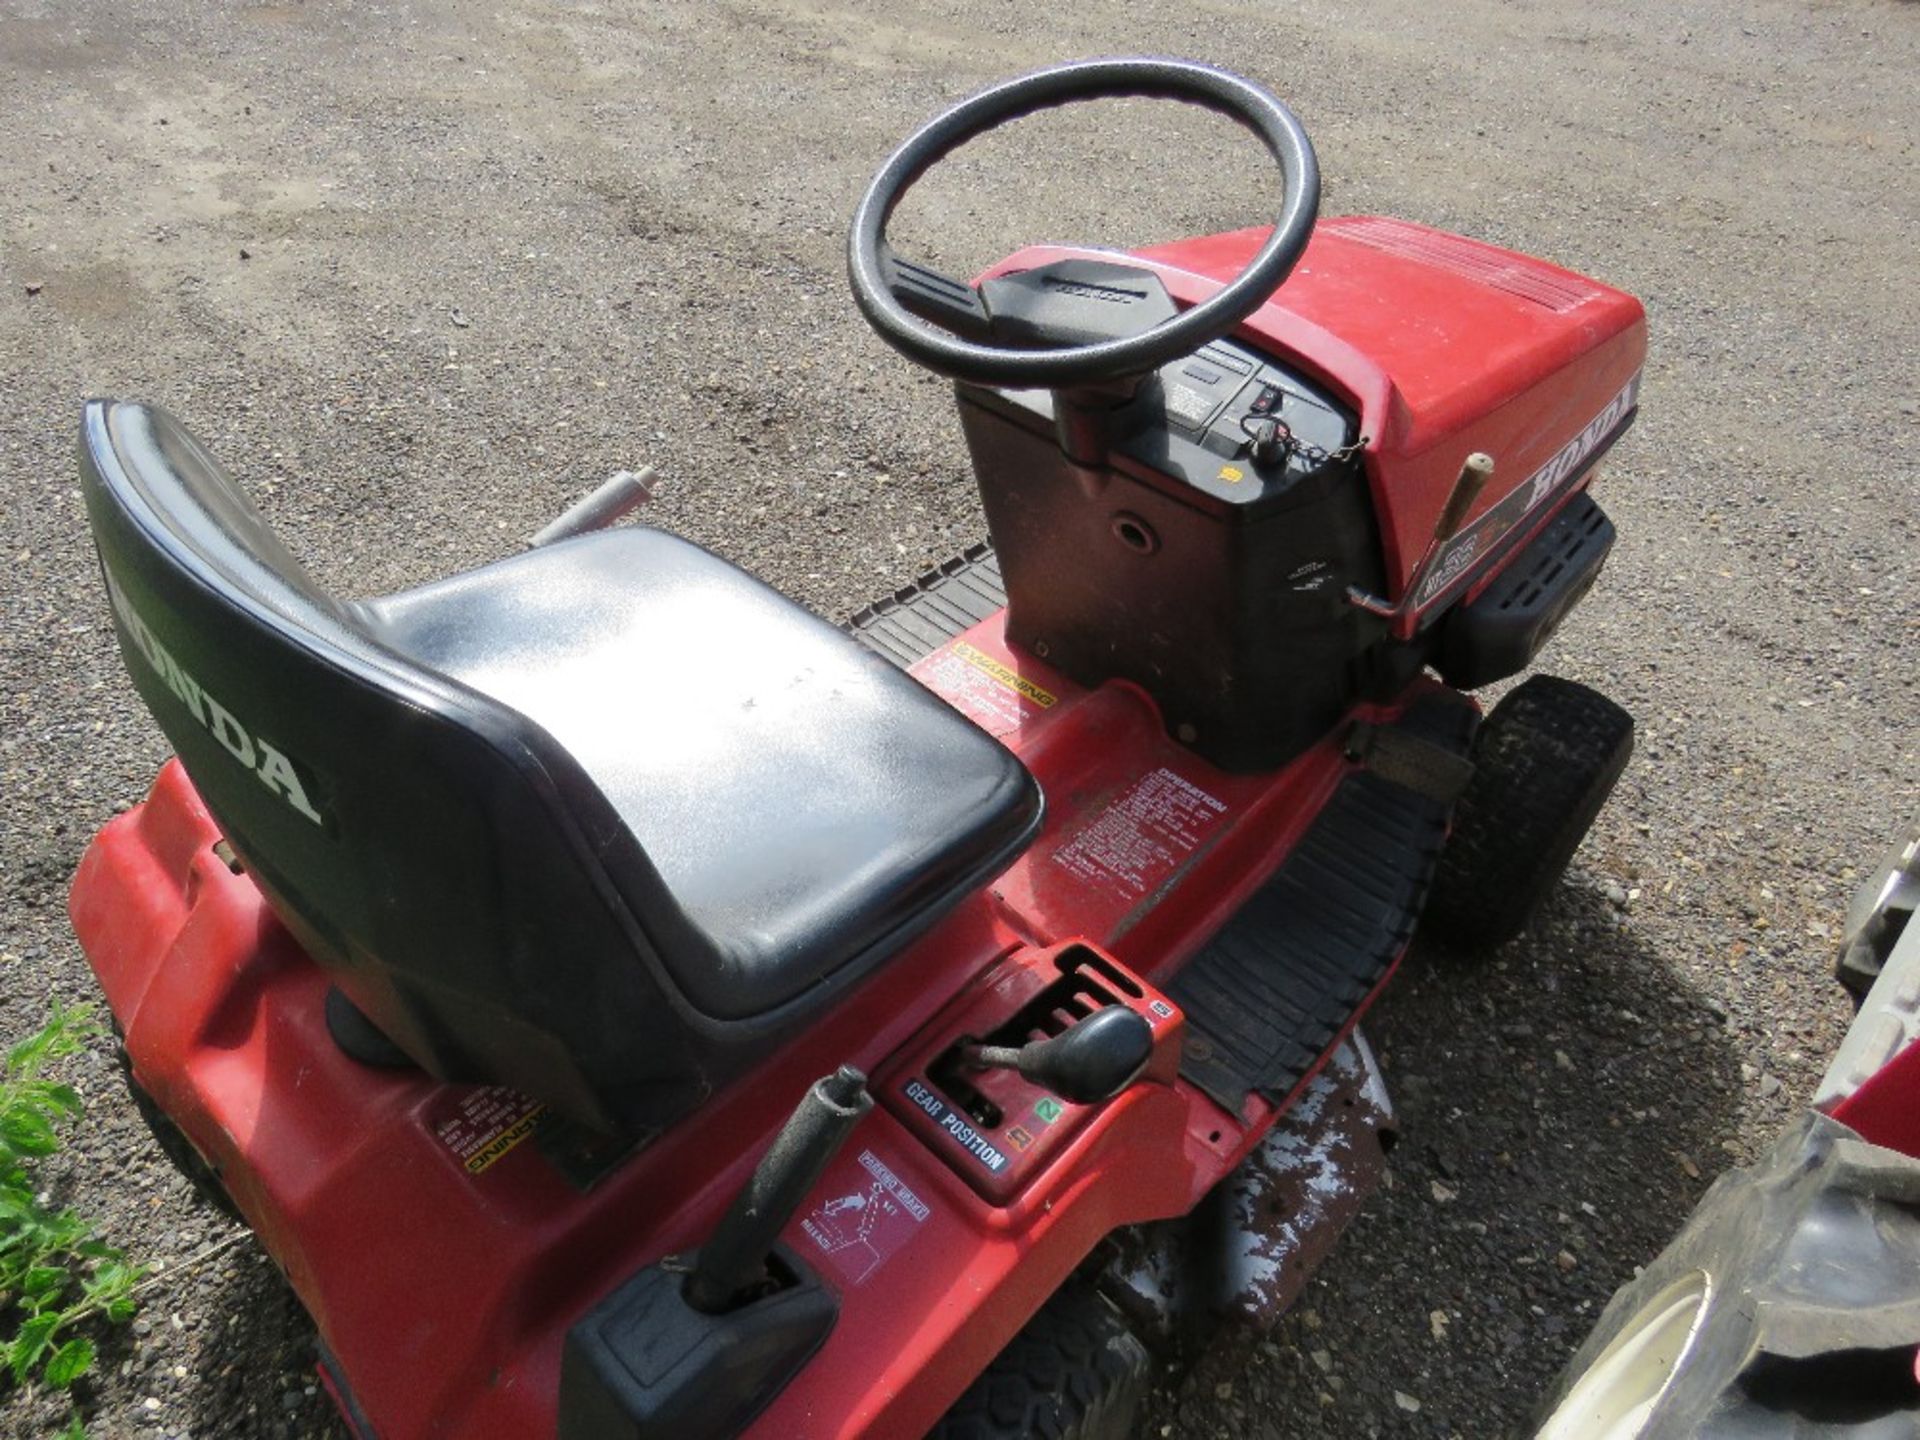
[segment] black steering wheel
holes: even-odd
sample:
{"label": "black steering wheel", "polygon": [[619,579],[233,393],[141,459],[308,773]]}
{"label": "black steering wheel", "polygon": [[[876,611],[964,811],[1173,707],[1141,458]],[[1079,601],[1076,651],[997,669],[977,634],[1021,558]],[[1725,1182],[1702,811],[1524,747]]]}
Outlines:
{"label": "black steering wheel", "polygon": [[[857,305],[879,335],[908,358],[951,378],[1006,387],[1074,387],[1139,376],[1226,334],[1265,301],[1292,270],[1310,238],[1317,213],[1320,183],[1315,151],[1299,121],[1281,101],[1256,83],[1211,66],[1170,59],[1106,59],[1050,67],[990,88],[941,114],[910,137],[879,170],[853,215],[849,239],[849,277]],[[1180,100],[1223,115],[1255,133],[1283,172],[1283,202],[1270,237],[1239,276],[1211,298],[1143,333],[1062,348],[1025,349],[961,338],[956,329],[988,336],[985,312],[972,288],[894,256],[885,234],[889,218],[910,188],[933,166],[962,145],[1012,120],[1068,103],[1091,99],[1128,97]]]}

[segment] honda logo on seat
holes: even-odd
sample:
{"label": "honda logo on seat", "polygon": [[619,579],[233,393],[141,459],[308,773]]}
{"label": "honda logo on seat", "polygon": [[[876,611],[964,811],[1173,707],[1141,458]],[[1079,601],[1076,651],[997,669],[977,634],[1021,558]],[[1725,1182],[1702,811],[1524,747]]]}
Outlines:
{"label": "honda logo on seat", "polygon": [[237,762],[249,769],[263,784],[314,824],[324,824],[294,766],[282,751],[249,731],[238,718],[202,687],[159,642],[109,572],[105,579],[112,604],[134,646],[174,696]]}

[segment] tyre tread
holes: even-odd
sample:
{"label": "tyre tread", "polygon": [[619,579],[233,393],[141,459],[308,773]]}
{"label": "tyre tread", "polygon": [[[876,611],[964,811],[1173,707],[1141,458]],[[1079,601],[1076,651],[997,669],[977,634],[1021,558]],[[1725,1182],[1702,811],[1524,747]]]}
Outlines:
{"label": "tyre tread", "polygon": [[1516,938],[1557,883],[1613,789],[1632,752],[1634,723],[1627,711],[1589,687],[1552,675],[1535,675],[1506,696],[1481,725],[1474,747],[1475,773],[1459,802],[1423,916],[1423,925],[1443,939],[1473,948],[1491,948]]}
{"label": "tyre tread", "polygon": [[1045,1440],[1125,1440],[1151,1376],[1148,1351],[1108,1303],[1088,1285],[1071,1284],[1052,1296],[930,1432],[930,1440],[1006,1440],[1034,1435]]}

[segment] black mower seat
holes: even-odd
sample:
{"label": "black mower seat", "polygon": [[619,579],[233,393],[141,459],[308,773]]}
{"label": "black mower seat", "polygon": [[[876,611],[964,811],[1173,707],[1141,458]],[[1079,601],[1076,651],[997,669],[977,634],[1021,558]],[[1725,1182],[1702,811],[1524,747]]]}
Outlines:
{"label": "black mower seat", "polygon": [[750,1064],[1016,856],[1039,824],[1038,788],[1013,755],[910,679],[774,591],[689,542],[639,527],[584,536],[381,600],[342,603],[317,586],[200,446],[163,411],[94,401],[84,417],[81,475],[125,657],[136,684],[226,836],[283,918],[374,1024],[436,1075],[514,1085],[601,1129],[658,1129]]}
{"label": "black mower seat", "polygon": [[658,530],[636,527],[588,535],[359,607],[370,631],[397,652],[512,708],[543,729],[586,771],[643,848],[680,909],[709,942],[706,953],[666,958],[681,989],[708,1015],[734,1020],[763,1014],[817,986],[848,960],[888,946],[930,911],[939,911],[1025,834],[1036,812],[1034,787],[1017,760],[909,678],[780,594],[694,544]]}

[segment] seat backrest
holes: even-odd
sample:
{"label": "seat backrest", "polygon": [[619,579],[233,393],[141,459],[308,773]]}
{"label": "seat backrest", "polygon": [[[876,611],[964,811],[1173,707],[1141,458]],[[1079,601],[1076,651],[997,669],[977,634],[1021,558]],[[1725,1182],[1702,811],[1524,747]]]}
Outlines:
{"label": "seat backrest", "polygon": [[[231,845],[281,916],[352,1000],[403,1049],[437,1076],[511,1084],[598,1128],[634,1130],[681,1112],[706,1089],[696,1025],[678,1022],[659,982],[658,944],[699,944],[627,828],[566,750],[526,717],[379,644],[353,605],[331,597],[287,551],[199,444],[161,410],[95,400],[84,411],[80,464],[83,488],[125,661],[136,686]],[[646,897],[644,918],[621,898]]]}

